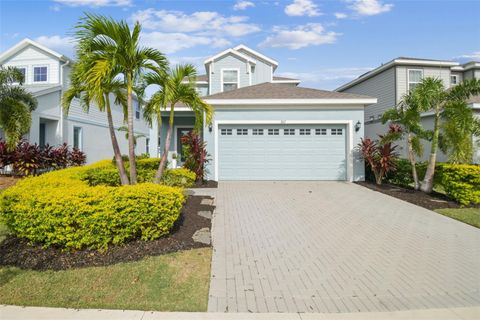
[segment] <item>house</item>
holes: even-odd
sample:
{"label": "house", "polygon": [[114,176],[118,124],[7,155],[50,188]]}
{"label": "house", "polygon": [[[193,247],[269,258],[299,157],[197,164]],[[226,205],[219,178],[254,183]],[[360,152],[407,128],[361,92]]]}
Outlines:
{"label": "house", "polygon": [[[378,98],[378,103],[365,107],[365,136],[373,138],[386,132],[388,126],[382,124],[380,118],[385,111],[395,106],[409,90],[413,88],[425,77],[432,77],[441,79],[447,88],[457,84],[465,79],[480,78],[480,63],[474,61],[463,64],[451,61],[399,57],[372,70],[347,83],[336,89],[337,92],[370,95]],[[480,96],[469,99],[469,104],[473,109],[476,116],[480,118]],[[423,127],[433,130],[433,118],[431,113],[425,113],[422,117]],[[399,142],[401,156],[407,157],[406,141]],[[480,163],[480,148],[475,140],[476,149],[473,162]],[[427,160],[430,147],[430,143],[424,142],[425,151],[421,160]],[[439,151],[436,158],[440,161],[447,161],[446,155]]]}
{"label": "house", "polygon": [[[364,134],[364,110],[366,106],[376,103],[377,99],[365,95],[335,92],[299,87],[300,80],[274,76],[278,65],[277,61],[243,45],[220,52],[204,61],[206,74],[198,77],[196,84],[205,101],[213,106],[215,110],[213,123],[203,128],[202,134],[211,158],[207,170],[209,179],[220,180],[342,180],[351,181],[364,179],[364,163],[355,148]],[[181,157],[182,151],[180,141],[181,136],[192,128],[194,123],[194,114],[185,107],[177,107],[175,113],[174,132],[169,157],[176,153]],[[150,150],[158,150],[158,141],[162,150],[168,124],[168,111],[166,111],[160,129],[154,127],[152,132],[159,132],[160,139],[150,138]]]}
{"label": "house", "polygon": [[[61,99],[63,92],[69,88],[69,75],[73,61],[65,56],[29,39],[25,39],[0,55],[0,65],[5,67],[12,66],[17,67],[24,75],[25,81],[23,86],[38,99],[38,107],[32,114],[32,124],[29,133],[24,137],[32,143],[36,143],[42,146],[47,144],[56,146],[65,142],[69,145],[84,151],[87,157],[87,162],[91,163],[103,159],[112,159],[113,151],[107,124],[106,113],[99,111],[95,105],[91,105],[89,112],[85,112],[80,105],[78,99],[74,99],[68,115],[64,114],[61,105]],[[142,110],[134,98],[135,120],[135,133],[146,137],[137,139],[136,153],[140,154],[149,152],[148,147],[149,127],[142,117]],[[114,104],[112,98],[112,114],[116,130],[124,124],[122,107]],[[128,144],[124,131],[117,132],[117,136],[122,154],[128,154]]]}

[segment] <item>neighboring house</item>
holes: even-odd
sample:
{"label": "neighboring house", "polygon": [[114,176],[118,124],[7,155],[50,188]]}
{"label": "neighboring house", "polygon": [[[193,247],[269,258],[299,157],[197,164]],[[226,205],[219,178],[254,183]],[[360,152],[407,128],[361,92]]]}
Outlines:
{"label": "neighboring house", "polygon": [[[38,143],[41,147],[47,144],[55,146],[65,142],[70,146],[78,148],[86,153],[88,164],[102,159],[112,159],[113,151],[107,124],[106,112],[100,112],[93,103],[88,114],[81,108],[78,99],[74,99],[68,115],[64,114],[61,105],[61,98],[64,92],[69,86],[69,75],[73,61],[67,57],[29,39],[25,39],[0,55],[0,65],[5,67],[12,66],[19,68],[25,77],[24,86],[38,99],[38,107],[32,114],[32,123],[30,131],[25,138],[32,143]],[[138,103],[134,98],[135,120],[135,130],[137,134],[149,135],[149,127],[143,119]],[[116,129],[124,125],[122,107],[114,104],[112,99],[112,113]],[[116,132],[122,154],[128,154],[128,143],[125,137],[125,132]],[[135,149],[138,154],[149,153],[147,138],[139,138]]]}
{"label": "neighboring house", "polygon": [[[364,134],[364,107],[376,103],[378,99],[363,95],[334,92],[298,87],[299,80],[273,76],[279,64],[274,60],[243,45],[222,52],[206,60],[205,65],[206,74],[198,77],[196,84],[205,101],[214,107],[215,113],[212,125],[204,128],[202,134],[211,158],[207,170],[209,179],[220,180],[342,180],[351,181],[364,179],[364,163],[355,148]],[[193,113],[181,106],[176,109],[173,138],[169,155],[182,153],[180,141],[181,136],[192,128],[194,123]],[[160,132],[160,139],[150,138],[150,150],[157,150],[159,141],[163,149],[168,123],[168,112],[165,112],[160,130],[154,127],[153,132]]]}
{"label": "neighboring house", "polygon": [[[448,88],[457,84],[465,79],[480,78],[480,63],[474,61],[463,64],[451,61],[422,59],[399,57],[372,70],[360,76],[356,79],[336,89],[339,92],[370,95],[378,98],[378,103],[365,107],[365,136],[373,138],[386,132],[388,126],[382,124],[380,118],[385,111],[395,106],[409,90],[415,87],[423,78],[428,77],[440,78],[444,84]],[[476,116],[480,118],[480,97],[476,96],[469,100],[469,104],[474,110]],[[433,118],[431,113],[425,113],[422,118],[424,128],[433,129]],[[480,162],[480,150],[477,140],[473,142],[476,146],[474,162]],[[430,151],[430,143],[424,142],[425,149],[422,159],[426,160]],[[399,145],[402,156],[406,156],[407,148],[404,140]],[[437,159],[441,161],[447,160],[446,155],[439,151]]]}

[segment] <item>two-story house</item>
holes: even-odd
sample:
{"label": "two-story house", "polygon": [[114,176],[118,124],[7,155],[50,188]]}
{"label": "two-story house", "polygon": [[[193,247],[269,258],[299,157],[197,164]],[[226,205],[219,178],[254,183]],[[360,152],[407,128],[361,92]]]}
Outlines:
{"label": "two-story house", "polygon": [[[353,149],[363,136],[364,107],[377,102],[375,98],[363,95],[327,91],[300,87],[299,80],[277,77],[274,73],[278,66],[277,61],[243,45],[220,52],[204,61],[206,74],[198,77],[196,84],[205,101],[213,106],[215,110],[213,123],[203,128],[202,136],[211,159],[207,169],[209,179],[220,180],[344,180],[351,181],[364,179],[364,168],[363,161]],[[194,114],[186,107],[176,107],[173,137],[169,157],[174,153],[181,155],[180,137],[194,126]],[[160,150],[163,149],[168,123],[168,112],[164,113],[161,129],[153,128],[153,132],[159,132],[160,139],[150,138],[150,150],[156,150],[160,141]]]}
{"label": "two-story house", "polygon": [[[24,75],[24,87],[33,94],[38,101],[38,107],[32,114],[32,124],[29,133],[24,137],[31,142],[43,146],[47,144],[55,146],[64,142],[85,152],[89,163],[104,159],[110,159],[114,156],[107,124],[106,112],[100,112],[95,105],[91,105],[88,113],[83,110],[78,99],[74,99],[68,114],[64,114],[61,102],[63,93],[69,86],[69,75],[73,61],[69,58],[38,43],[29,39],[25,39],[0,55],[0,65],[5,67],[13,66],[19,69]],[[135,128],[136,134],[146,136],[138,139],[136,150],[138,154],[149,153],[148,147],[149,127],[142,117],[142,110],[134,98],[135,118]],[[116,130],[124,125],[122,107],[114,104],[112,99],[112,114]],[[128,143],[123,131],[117,132],[117,137],[123,155],[128,153]]]}
{"label": "two-story house", "polygon": [[[452,87],[465,79],[480,78],[480,63],[474,61],[463,64],[451,61],[399,57],[372,70],[347,83],[335,90],[339,92],[369,95],[378,98],[378,102],[365,108],[365,136],[375,138],[380,134],[385,134],[388,125],[383,125],[380,119],[385,111],[395,106],[409,90],[413,88],[424,78],[429,77],[438,78],[442,80],[446,88]],[[476,115],[480,118],[480,96],[470,99],[469,104],[473,109]],[[433,118],[431,113],[425,113],[422,118],[422,123],[425,128],[433,129]],[[476,147],[474,158],[474,162],[480,162],[480,150],[477,139],[474,143]],[[399,143],[401,155],[406,157],[406,143],[404,141]],[[430,148],[430,143],[424,142],[425,149],[423,160],[427,159]],[[438,152],[438,160],[443,161],[447,159],[443,153]]]}

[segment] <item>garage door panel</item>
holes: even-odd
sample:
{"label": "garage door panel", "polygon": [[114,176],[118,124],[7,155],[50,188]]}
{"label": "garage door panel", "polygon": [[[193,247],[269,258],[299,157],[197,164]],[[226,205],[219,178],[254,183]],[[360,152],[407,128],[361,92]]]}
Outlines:
{"label": "garage door panel", "polygon": [[[285,125],[281,126],[257,125],[221,125],[218,141],[218,167],[220,180],[346,180],[346,146],[345,125]],[[231,129],[232,135],[222,135],[222,129]],[[263,129],[263,135],[254,135],[254,129]],[[334,129],[336,133],[341,131],[342,135],[332,135]],[[240,135],[236,132],[247,133],[246,135]],[[315,134],[321,131],[326,135]],[[310,128],[310,134],[305,134]],[[279,135],[270,135],[275,132]]]}

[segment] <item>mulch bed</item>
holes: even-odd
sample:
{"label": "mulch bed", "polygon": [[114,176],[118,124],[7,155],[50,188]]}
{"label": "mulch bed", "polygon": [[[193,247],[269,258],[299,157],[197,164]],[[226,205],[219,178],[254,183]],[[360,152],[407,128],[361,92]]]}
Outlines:
{"label": "mulch bed", "polygon": [[12,186],[16,184],[16,182],[20,180],[22,178],[20,177],[11,176],[5,175],[0,175],[0,190],[3,189],[5,189]]}
{"label": "mulch bed", "polygon": [[206,227],[211,228],[211,220],[197,215],[199,211],[213,211],[214,207],[201,204],[202,199],[211,197],[197,196],[189,196],[179,219],[175,224],[171,234],[156,240],[147,242],[139,240],[135,240],[119,246],[110,246],[106,251],[102,252],[87,249],[78,251],[66,251],[59,248],[43,248],[39,245],[30,245],[27,241],[11,236],[0,243],[0,266],[15,266],[23,269],[44,270],[63,270],[73,268],[110,265],[121,262],[136,261],[148,256],[154,256],[184,250],[209,246],[192,240],[193,234],[198,230]]}
{"label": "mulch bed", "polygon": [[209,180],[205,180],[207,181],[199,182],[200,181],[195,182],[195,185],[191,188],[218,188],[218,183],[217,181]]}
{"label": "mulch bed", "polygon": [[431,210],[446,208],[460,208],[459,204],[447,198],[444,194],[433,192],[431,194],[427,194],[423,192],[388,184],[376,185],[375,183],[367,181],[362,182],[355,182],[358,184],[368,188],[372,190],[377,191],[414,204],[425,208]]}

